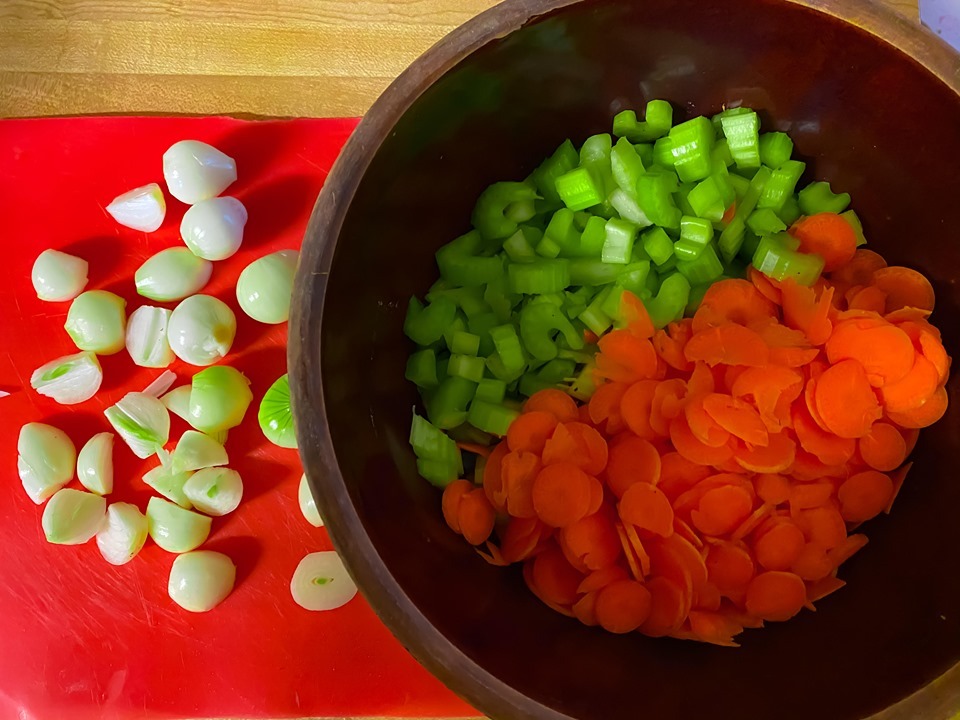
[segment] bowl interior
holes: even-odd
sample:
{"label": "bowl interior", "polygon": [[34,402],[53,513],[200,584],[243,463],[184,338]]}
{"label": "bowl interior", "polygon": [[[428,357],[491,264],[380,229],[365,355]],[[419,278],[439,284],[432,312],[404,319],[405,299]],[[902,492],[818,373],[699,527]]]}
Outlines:
{"label": "bowl interior", "polygon": [[[615,0],[572,4],[478,50],[441,76],[401,117],[375,154],[352,199],[333,254],[317,341],[306,334],[302,363],[320,368],[325,419],[307,395],[297,402],[303,451],[335,540],[377,611],[429,668],[486,712],[509,717],[567,715],[578,718],[759,718],[861,718],[887,707],[943,673],[960,659],[960,546],[953,533],[960,492],[951,466],[960,446],[960,410],[953,381],[948,417],[921,435],[911,473],[893,514],[865,526],[871,544],[841,570],[848,586],[790,622],[744,633],[740,650],[632,636],[618,637],[584,627],[543,607],[525,588],[518,569],[491,568],[445,527],[439,510],[440,494],[418,476],[406,441],[415,392],[402,376],[409,345],[400,331],[408,297],[423,294],[436,275],[433,251],[466,229],[477,193],[494,180],[521,179],[567,136],[578,144],[591,133],[608,132],[613,114],[655,97],[670,100],[680,118],[715,113],[725,104],[747,104],[762,111],[765,129],[789,131],[808,167],[804,180],[825,179],[852,195],[873,250],[931,276],[938,294],[937,321],[951,355],[957,353],[960,252],[954,222],[960,163],[960,99],[955,91],[901,51],[863,30],[807,7],[771,0]],[[330,471],[334,456],[322,444],[328,427],[339,473]],[[497,682],[530,699],[520,702]]]}

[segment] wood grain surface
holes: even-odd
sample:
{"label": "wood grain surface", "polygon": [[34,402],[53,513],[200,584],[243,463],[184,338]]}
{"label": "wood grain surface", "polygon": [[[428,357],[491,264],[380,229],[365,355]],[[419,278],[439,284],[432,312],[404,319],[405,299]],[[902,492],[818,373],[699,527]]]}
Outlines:
{"label": "wood grain surface", "polygon": [[[334,117],[362,115],[388,83],[427,48],[468,19],[497,3],[493,0],[0,0],[0,117],[117,113],[167,113]],[[913,19],[918,15],[917,0],[881,0]]]}

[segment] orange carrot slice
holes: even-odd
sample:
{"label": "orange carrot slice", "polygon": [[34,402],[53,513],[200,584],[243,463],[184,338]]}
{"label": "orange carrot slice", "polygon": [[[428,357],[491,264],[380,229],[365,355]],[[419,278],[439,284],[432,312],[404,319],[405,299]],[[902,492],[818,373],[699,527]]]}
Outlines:
{"label": "orange carrot slice", "polygon": [[849,263],[853,258],[857,249],[857,238],[851,225],[836,213],[825,212],[801,218],[790,229],[790,233],[800,241],[800,250],[805,253],[816,254],[824,259],[824,272],[832,272]]}
{"label": "orange carrot slice", "polygon": [[809,542],[828,550],[841,544],[846,538],[846,528],[843,517],[839,511],[832,507],[827,506],[803,510],[796,514],[796,522]]}
{"label": "orange carrot slice", "polygon": [[779,283],[773,280],[750,265],[747,270],[747,278],[761,294],[775,305],[779,306],[781,303],[781,292],[779,287]]}
{"label": "orange carrot slice", "polygon": [[615,525],[624,555],[631,573],[636,580],[643,581],[646,575],[643,568],[641,566],[640,561],[635,549],[631,543],[624,527],[619,521]]}
{"label": "orange carrot slice", "polygon": [[805,403],[798,403],[794,405],[791,416],[794,431],[801,447],[818,458],[825,465],[841,465],[847,462],[853,455],[856,449],[856,441],[848,438],[843,438],[822,429],[811,416]]}
{"label": "orange carrot slice", "polygon": [[628,488],[637,483],[655,485],[659,482],[661,470],[661,460],[659,452],[649,441],[638,437],[629,437],[611,447],[606,470],[607,483],[613,493],[619,498],[623,497]]}
{"label": "orange carrot slice", "polygon": [[588,570],[598,570],[613,565],[621,554],[620,542],[612,520],[603,513],[597,513],[582,519],[563,529],[559,535],[561,546],[566,545],[572,555],[578,559]]}
{"label": "orange carrot slice", "polygon": [[692,637],[700,641],[723,647],[739,647],[733,638],[743,631],[743,627],[738,624],[728,617],[718,613],[700,610],[692,610],[689,615]]}
{"label": "orange carrot slice", "polygon": [[577,589],[584,577],[572,567],[556,545],[552,546],[534,558],[532,573],[534,583],[542,599],[556,605],[567,606],[576,601],[578,597]]}
{"label": "orange carrot slice", "polygon": [[515,518],[510,520],[501,533],[501,552],[505,560],[509,563],[522,561],[532,557],[541,546],[542,542],[549,537],[552,531],[548,528],[537,518]]}
{"label": "orange carrot slice", "polygon": [[510,452],[507,442],[500,441],[493,449],[485,465],[483,475],[483,487],[488,498],[498,513],[505,513],[507,494],[503,484],[501,471],[502,465],[502,459]]}
{"label": "orange carrot slice", "polygon": [[460,531],[465,539],[472,545],[480,545],[487,541],[493,530],[497,515],[482,489],[476,488],[465,494],[461,497],[458,510],[458,520]]}
{"label": "orange carrot slice", "polygon": [[618,508],[622,520],[642,530],[664,537],[672,535],[674,531],[674,511],[669,500],[663,492],[651,484],[640,482],[629,486],[620,500]]}
{"label": "orange carrot slice", "polygon": [[635,526],[627,524],[622,527],[628,541],[636,556],[640,569],[640,574],[639,581],[643,581],[650,575],[651,569],[651,561],[648,553],[636,530]]}
{"label": "orange carrot slice", "polygon": [[737,279],[729,279],[713,283],[707,290],[693,319],[692,328],[694,333],[698,333],[710,327],[734,323],[745,326],[764,318],[773,317],[777,310],[772,302],[757,290],[753,284],[745,280]]}
{"label": "orange carrot slice", "polygon": [[718,425],[729,433],[752,445],[766,446],[769,441],[769,434],[757,410],[744,401],[725,394],[713,393],[703,398],[703,407],[706,412]]}
{"label": "orange carrot slice", "polygon": [[767,571],[756,576],[751,582],[746,595],[746,608],[749,613],[767,621],[785,621],[796,615],[802,608],[806,600],[807,591],[802,579],[794,573],[779,571]]}
{"label": "orange carrot slice", "polygon": [[941,386],[931,397],[918,408],[902,412],[892,412],[888,411],[887,415],[889,419],[901,427],[917,429],[930,426],[942,418],[946,411],[948,404],[948,397],[945,388]]}
{"label": "orange carrot slice", "polygon": [[755,476],[753,479],[754,486],[757,494],[763,502],[772,506],[776,506],[786,502],[791,497],[791,485],[788,479],[781,475],[769,473],[764,473]]}
{"label": "orange carrot slice", "polygon": [[692,511],[691,518],[695,527],[706,535],[720,536],[731,532],[750,515],[753,509],[751,495],[741,486],[735,486],[731,485],[710,490],[701,498],[696,510]]}
{"label": "orange carrot slice", "polygon": [[620,411],[621,400],[631,384],[618,382],[609,382],[599,386],[591,397],[588,404],[590,421],[595,426],[606,431],[609,436],[615,434],[625,427]]}
{"label": "orange carrot slice", "polygon": [[895,426],[882,422],[877,422],[871,428],[870,432],[858,440],[858,448],[861,456],[865,463],[873,469],[883,472],[889,472],[899,467],[907,457],[907,446],[903,435]]}
{"label": "orange carrot slice", "polygon": [[835,567],[825,548],[814,543],[807,543],[801,551],[798,557],[791,567],[791,571],[806,581],[815,582],[824,578],[834,571]]}
{"label": "orange carrot slice", "polygon": [[685,458],[694,463],[705,465],[716,465],[730,459],[733,455],[733,451],[728,444],[717,448],[705,445],[694,436],[684,416],[680,416],[674,419],[669,425],[670,437],[675,449]]}
{"label": "orange carrot slice", "polygon": [[540,411],[552,413],[560,423],[578,420],[578,409],[575,401],[566,393],[558,389],[549,388],[538,391],[528,398],[523,407],[525,413],[529,412]]}
{"label": "orange carrot slice", "polygon": [[892,266],[875,270],[872,279],[872,284],[887,294],[886,312],[892,312],[907,306],[932,311],[935,304],[935,295],[933,287],[927,278],[923,274],[909,268],[898,266]]}
{"label": "orange carrot slice", "polygon": [[921,406],[930,399],[937,390],[940,384],[940,374],[936,366],[923,355],[917,354],[912,369],[899,381],[881,387],[881,396],[886,412],[909,412]]}
{"label": "orange carrot slice", "polygon": [[731,396],[752,402],[758,410],[761,419],[769,432],[779,432],[789,421],[789,405],[804,391],[803,376],[797,371],[788,367],[769,366],[764,368],[747,368],[739,375],[731,388]]}
{"label": "orange carrot slice", "polygon": [[880,289],[874,286],[857,287],[848,300],[848,309],[855,309],[866,310],[882,314],[885,312],[887,298],[885,293]]}
{"label": "orange carrot slice", "polygon": [[839,579],[834,576],[828,576],[818,581],[810,584],[809,583],[808,588],[807,598],[809,602],[813,603],[823,599],[846,585],[844,581]]}
{"label": "orange carrot slice", "polygon": [[857,285],[864,286],[871,285],[875,272],[888,266],[886,262],[880,254],[865,248],[859,248],[855,252],[851,260],[831,273],[831,281],[842,285],[853,286]]}
{"label": "orange carrot slice", "polygon": [[614,330],[601,337],[598,343],[600,352],[597,356],[597,369],[601,375],[611,380],[630,383],[638,380],[652,378],[657,374],[658,359],[653,345],[648,339],[642,339],[627,331]]}
{"label": "orange carrot slice", "polygon": [[536,583],[533,572],[534,568],[534,561],[532,560],[525,563],[523,567],[523,577],[526,584],[533,594],[545,604],[554,611],[569,617],[573,618],[574,616],[570,605],[563,605],[553,602],[546,597]]}
{"label": "orange carrot slice", "polygon": [[586,594],[593,593],[600,590],[607,585],[615,581],[629,578],[629,574],[619,565],[611,565],[592,572],[584,578],[576,590],[580,594]]}
{"label": "orange carrot slice", "polygon": [[700,395],[688,399],[684,407],[685,417],[692,433],[699,441],[711,447],[720,447],[726,445],[730,438],[730,433],[719,424],[706,410],[704,406],[704,401],[707,396]]}
{"label": "orange carrot slice", "polygon": [[846,359],[856,360],[865,370],[870,384],[876,387],[880,387],[903,380],[914,365],[916,353],[909,337],[902,329],[890,324],[875,325],[866,327],[858,320],[841,322],[834,330],[825,347],[829,361],[834,364]]}
{"label": "orange carrot slice", "polygon": [[463,498],[474,489],[474,485],[466,480],[458,479],[446,486],[442,495],[442,513],[447,524],[455,533],[462,534],[459,519],[459,508]]}
{"label": "orange carrot slice", "polygon": [[631,632],[639,628],[649,617],[652,603],[651,594],[641,583],[630,580],[621,580],[610,584],[599,591],[595,607],[597,621],[606,631],[618,634]]}
{"label": "orange carrot slice", "polygon": [[824,506],[831,500],[835,490],[834,483],[827,481],[823,482],[815,482],[793,487],[791,491],[790,501],[791,509],[796,510],[801,510]]}
{"label": "orange carrot slice", "polygon": [[686,491],[711,474],[710,468],[694,462],[686,458],[676,451],[661,455],[661,474],[658,486],[671,500],[675,500],[679,495]]}
{"label": "orange carrot slice", "polygon": [[741,467],[749,471],[757,473],[781,473],[790,468],[794,461],[796,453],[796,444],[786,431],[770,434],[767,446],[750,447],[739,444],[734,458]]}
{"label": "orange carrot slice", "polygon": [[907,475],[913,464],[914,463],[907,463],[890,475],[893,482],[893,491],[889,502],[884,510],[885,514],[889,514],[896,499],[901,489]]}
{"label": "orange carrot slice", "polygon": [[798,448],[794,462],[789,471],[790,476],[797,482],[811,482],[824,478],[837,478],[844,477],[848,474],[846,465],[830,466],[824,464],[815,456]]}
{"label": "orange carrot slice", "polygon": [[553,527],[565,527],[586,516],[590,508],[592,489],[592,478],[575,465],[568,463],[559,463],[542,468],[536,476],[532,491],[533,506],[538,517],[547,525]]}
{"label": "orange carrot slice", "polygon": [[572,612],[575,618],[585,625],[591,627],[599,625],[596,615],[596,605],[597,593],[591,592],[584,596],[572,605]]}
{"label": "orange carrot slice", "polygon": [[651,570],[654,575],[663,575],[685,587],[684,577],[689,577],[689,584],[692,593],[699,593],[708,581],[706,565],[702,556],[692,544],[676,533],[669,537],[656,540],[648,545],[651,562]]}
{"label": "orange carrot slice", "polygon": [[652,427],[650,421],[653,401],[659,382],[655,380],[641,380],[631,385],[621,397],[620,412],[623,421],[630,430],[636,435],[643,438],[652,438],[657,434]]}
{"label": "orange carrot slice", "polygon": [[560,462],[568,462],[578,466],[590,475],[596,475],[603,471],[606,466],[608,457],[608,446],[602,435],[591,426],[580,422],[559,423],[550,439],[546,442],[543,453],[543,464],[548,465]]}
{"label": "orange carrot slice", "polygon": [[729,595],[743,591],[751,581],[755,573],[755,567],[753,559],[748,551],[742,547],[733,543],[725,542],[711,546],[705,561],[710,581],[722,595]]}
{"label": "orange carrot slice", "polygon": [[827,428],[838,436],[844,438],[858,438],[867,434],[873,423],[881,417],[882,413],[876,396],[870,385],[864,368],[856,360],[843,360],[828,368],[816,382],[815,398],[817,411]]}
{"label": "orange carrot slice", "polygon": [[510,563],[505,560],[499,548],[488,540],[485,544],[488,552],[484,552],[478,548],[474,548],[478,555],[486,561],[487,563],[497,567],[504,567],[509,566]]}
{"label": "orange carrot slice", "polygon": [[683,407],[686,390],[686,383],[682,380],[677,378],[658,383],[651,406],[650,423],[653,430],[660,436],[668,436],[670,432],[669,426],[671,421],[682,414]]}
{"label": "orange carrot slice", "polygon": [[799,285],[791,277],[781,283],[784,322],[787,326],[802,331],[813,345],[822,346],[830,336],[833,326],[830,315],[833,292],[832,288],[825,291],[817,298],[814,288]]}
{"label": "orange carrot slice", "polygon": [[838,496],[842,518],[848,522],[854,523],[861,522],[871,519],[882,512],[889,502],[893,493],[893,482],[888,475],[874,470],[870,470],[853,475],[839,487]]}
{"label": "orange carrot slice", "polygon": [[678,629],[683,623],[687,614],[685,595],[681,586],[667,577],[658,576],[651,579],[645,584],[651,596],[651,608],[647,619],[639,628],[642,633],[651,637],[663,637]]}
{"label": "orange carrot slice", "polygon": [[688,320],[672,323],[665,328],[657,331],[653,338],[654,347],[658,355],[671,367],[681,372],[689,372],[692,366],[684,353],[684,349],[692,334],[692,323]]}
{"label": "orange carrot slice", "polygon": [[534,482],[542,467],[538,456],[530,452],[511,452],[504,457],[501,463],[501,476],[506,496],[504,507],[507,513],[514,517],[523,518],[533,518],[536,514],[533,504],[532,495]]}
{"label": "orange carrot slice", "polygon": [[685,347],[685,355],[689,361],[704,361],[711,367],[719,364],[761,367],[768,363],[770,350],[758,334],[746,327],[733,323],[710,327],[694,334]]}
{"label": "orange carrot slice", "polygon": [[719,609],[724,599],[716,585],[712,582],[708,582],[695,596],[692,603],[692,608],[700,611],[715,612]]}
{"label": "orange carrot slice", "polygon": [[530,411],[522,414],[510,424],[506,437],[508,445],[512,451],[525,451],[540,455],[548,438],[550,438],[558,424],[557,419],[553,413],[542,411]]}
{"label": "orange carrot slice", "polygon": [[860,550],[868,544],[868,539],[863,533],[850,536],[840,545],[828,551],[828,556],[836,568],[845,562]]}
{"label": "orange carrot slice", "polygon": [[696,548],[700,550],[704,547],[704,543],[692,528],[682,519],[675,515],[674,520],[674,531],[679,534]]}
{"label": "orange carrot slice", "polygon": [[628,331],[637,338],[644,339],[649,339],[654,336],[655,329],[645,305],[635,294],[629,291],[621,293],[620,310],[622,319],[626,324]]}
{"label": "orange carrot slice", "polygon": [[755,541],[754,546],[757,562],[767,570],[781,571],[788,570],[795,564],[805,545],[805,538],[801,529],[789,519],[780,519],[768,530]]}
{"label": "orange carrot slice", "polygon": [[763,523],[769,516],[772,510],[770,506],[764,504],[759,507],[745,520],[737,527],[731,535],[731,539],[735,541],[741,540],[751,533]]}

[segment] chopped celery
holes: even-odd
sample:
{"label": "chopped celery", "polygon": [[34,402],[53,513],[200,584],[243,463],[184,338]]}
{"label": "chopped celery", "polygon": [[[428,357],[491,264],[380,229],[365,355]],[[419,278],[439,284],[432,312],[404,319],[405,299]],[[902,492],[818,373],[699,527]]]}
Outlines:
{"label": "chopped celery", "polygon": [[722,231],[717,244],[723,259],[728,262],[737,255],[743,242],[747,220],[754,210],[772,176],[771,170],[762,166],[750,181],[747,191],[738,202],[734,218],[726,228]]}
{"label": "chopped celery", "polygon": [[602,186],[587,168],[579,167],[561,176],[556,179],[556,189],[565,206],[574,211],[587,209],[600,203],[604,198]]}
{"label": "chopped celery", "polygon": [[520,312],[520,336],[527,351],[537,360],[548,361],[556,357],[558,350],[556,343],[551,337],[554,331],[560,331],[570,348],[580,349],[584,346],[582,338],[560,308],[550,303],[528,303]]}
{"label": "chopped celery", "polygon": [[857,246],[859,247],[866,244],[867,242],[864,234],[862,222],[854,210],[848,210],[844,212],[840,215],[850,224],[854,231],[857,238]]}
{"label": "chopped celery", "polygon": [[450,376],[463,378],[477,384],[483,377],[486,368],[485,359],[471,355],[457,354],[455,353],[450,356],[448,367],[448,373]]}
{"label": "chopped celery", "polygon": [[467,287],[479,286],[489,282],[503,272],[502,261],[497,257],[482,257],[476,256],[483,246],[483,238],[479,231],[474,230],[454,240],[440,248],[435,255],[441,278],[454,286]]}
{"label": "chopped celery", "polygon": [[611,219],[606,222],[605,235],[601,255],[601,260],[606,263],[626,265],[631,260],[633,245],[638,232],[637,226],[625,220],[617,219]]}
{"label": "chopped celery", "polygon": [[793,160],[789,160],[778,169],[773,171],[770,178],[766,183],[756,205],[758,209],[769,208],[776,210],[782,208],[788,197],[794,193],[796,186],[806,167],[805,163]]}
{"label": "chopped celery", "polygon": [[419,387],[424,388],[434,387],[438,384],[436,355],[433,349],[426,348],[410,355],[407,361],[405,377]]}
{"label": "chopped celery", "polygon": [[510,263],[507,268],[508,272],[508,284],[511,292],[521,294],[538,294],[562,292],[570,283],[568,260],[562,259],[545,259],[526,264]]}
{"label": "chopped celery", "polygon": [[747,220],[747,226],[751,231],[757,235],[770,235],[785,231],[787,227],[774,211],[768,208],[756,210],[751,214]]}
{"label": "chopped celery", "polygon": [[773,170],[777,170],[791,158],[795,144],[786,133],[778,132],[771,132],[760,135],[759,144],[759,150],[761,162]]}
{"label": "chopped celery", "polygon": [[552,155],[545,160],[532,174],[532,179],[540,195],[547,201],[559,205],[561,200],[556,188],[556,178],[576,168],[579,162],[579,156],[572,142],[567,138]]}
{"label": "chopped celery", "polygon": [[661,328],[682,317],[688,303],[691,286],[688,280],[678,271],[665,277],[656,296],[645,302],[649,314],[654,327]]}
{"label": "chopped celery", "polygon": [[613,178],[619,188],[630,196],[635,194],[639,178],[645,171],[643,163],[632,144],[625,138],[621,137],[613,147],[611,152],[610,161]]}
{"label": "chopped celery", "polygon": [[491,185],[482,193],[478,199],[472,215],[472,223],[485,240],[506,239],[517,230],[518,221],[508,216],[511,206],[516,203],[531,202],[538,198],[536,189],[527,183],[513,182],[499,182]]}
{"label": "chopped celery", "polygon": [[726,210],[723,192],[715,177],[711,176],[699,183],[687,194],[687,200],[696,216],[716,222],[721,220]]}
{"label": "chopped celery", "polygon": [[624,270],[623,265],[605,263],[598,259],[594,260],[588,259],[579,259],[569,262],[570,285],[577,286],[598,286],[614,282]]}
{"label": "chopped celery", "polygon": [[710,156],[715,140],[715,134],[711,121],[705,117],[701,116],[675,126],[670,131],[669,135],[671,143],[670,150],[677,173],[683,182],[699,181],[705,179],[711,172]]}
{"label": "chopped celery", "polygon": [[708,245],[698,256],[692,259],[677,259],[677,270],[693,285],[714,281],[723,274],[723,266],[712,246]]}
{"label": "chopped celery", "polygon": [[811,285],[820,278],[825,261],[818,255],[799,252],[797,240],[784,232],[778,235],[762,237],[753,259],[753,265],[759,271],[779,281],[791,277],[802,285]]}
{"label": "chopped celery", "polygon": [[701,218],[684,216],[681,220],[681,238],[673,245],[673,251],[678,260],[693,260],[700,256],[703,251],[714,237],[714,226],[707,220]]}
{"label": "chopped celery", "polygon": [[642,237],[643,248],[655,264],[660,266],[667,262],[668,259],[673,256],[673,243],[661,227],[657,227],[645,232]]}
{"label": "chopped celery", "polygon": [[506,394],[506,383],[501,380],[493,378],[484,378],[479,381],[475,394],[474,399],[494,404],[499,404],[503,402]]}
{"label": "chopped celery", "polygon": [[761,164],[759,142],[759,129],[760,123],[756,112],[748,110],[744,112],[739,112],[735,114],[728,112],[720,114],[720,121],[723,132],[728,144],[730,152],[738,167],[742,169],[759,168]]}
{"label": "chopped celery", "polygon": [[449,429],[455,427],[465,421],[466,417],[467,407],[474,394],[476,383],[461,377],[451,375],[445,378],[439,385],[425,400],[427,414],[431,422],[441,429]]}
{"label": "chopped celery", "polygon": [[673,196],[675,176],[673,181],[667,174],[647,173],[640,177],[637,188],[637,203],[646,217],[655,224],[667,228],[678,228],[681,215],[681,210],[676,206]]}
{"label": "chopped celery", "polygon": [[850,203],[851,198],[848,193],[834,194],[829,183],[820,181],[811,183],[799,192],[798,200],[801,211],[806,215],[812,215],[825,212],[838,214],[846,210]]}
{"label": "chopped celery", "polygon": [[425,307],[415,296],[410,298],[404,326],[404,331],[407,336],[419,345],[426,346],[432,344],[441,338],[446,327],[453,322],[458,307],[450,300],[444,297],[438,298]]}
{"label": "chopped celery", "polygon": [[510,425],[519,415],[518,411],[501,404],[494,404],[475,399],[470,405],[470,410],[467,418],[471,425],[483,431],[499,436],[505,436]]}
{"label": "chopped celery", "polygon": [[453,335],[450,349],[452,353],[467,355],[477,355],[479,350],[480,336],[467,332],[459,331]]}

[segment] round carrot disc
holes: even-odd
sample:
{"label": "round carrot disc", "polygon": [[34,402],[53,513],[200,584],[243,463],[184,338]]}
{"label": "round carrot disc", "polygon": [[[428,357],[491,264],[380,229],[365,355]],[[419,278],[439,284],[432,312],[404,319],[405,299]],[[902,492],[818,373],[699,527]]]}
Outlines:
{"label": "round carrot disc", "polygon": [[902,465],[908,454],[906,441],[903,434],[895,427],[889,423],[877,422],[871,428],[870,432],[858,441],[860,455],[864,462],[873,469],[882,472],[890,472]]}
{"label": "round carrot disc", "polygon": [[556,416],[552,412],[534,410],[522,414],[510,424],[506,437],[508,445],[512,451],[522,451],[534,453],[540,455],[543,451],[547,439],[551,437],[558,423]]}
{"label": "round carrot disc", "polygon": [[651,597],[651,608],[648,617],[640,627],[641,632],[651,637],[663,637],[678,629],[683,623],[686,617],[690,600],[685,596],[684,591],[677,583],[663,576],[658,576],[649,580],[646,585]]}
{"label": "round carrot disc", "polygon": [[722,595],[726,595],[743,591],[752,579],[755,572],[755,567],[753,559],[748,551],[733,543],[726,542],[721,544],[711,545],[706,560],[706,564],[709,580]]}
{"label": "round carrot disc", "polygon": [[538,391],[528,398],[523,407],[524,413],[539,411],[552,413],[559,423],[578,420],[578,410],[576,402],[565,392],[559,389],[549,388]]}
{"label": "round carrot disc", "polygon": [[534,558],[532,575],[534,583],[544,600],[562,606],[570,605],[578,599],[577,589],[584,577],[572,567],[566,559],[559,547],[551,543],[550,547]]}
{"label": "round carrot disc", "polygon": [[458,479],[450,483],[444,490],[442,497],[442,513],[447,524],[456,534],[461,534],[461,529],[459,519],[459,512],[460,504],[464,496],[471,492],[474,488],[474,485],[468,481],[463,479]]}
{"label": "round carrot disc", "polygon": [[842,438],[858,438],[867,434],[873,423],[881,417],[882,413],[876,395],[867,378],[866,372],[858,362],[848,359],[831,366],[824,372],[816,382],[815,396],[816,408],[820,417],[828,429]]}
{"label": "round carrot disc", "polygon": [[668,498],[659,488],[647,483],[635,483],[627,488],[619,503],[619,512],[622,520],[638,528],[663,537],[667,537],[673,534],[674,511]]}
{"label": "round carrot disc", "polygon": [[496,518],[496,514],[492,506],[481,488],[476,488],[465,494],[460,501],[458,513],[458,520],[461,531],[465,539],[472,545],[482,545],[489,537],[492,532]]}
{"label": "round carrot disc", "polygon": [[598,623],[607,631],[619,634],[631,632],[637,629],[648,619],[651,609],[651,594],[644,585],[632,580],[620,580],[606,586],[598,594],[595,611]]}
{"label": "round carrot disc", "polygon": [[889,502],[893,493],[893,482],[888,475],[874,470],[870,470],[853,475],[842,484],[838,492],[838,498],[840,502],[840,511],[844,520],[854,523],[861,522],[871,519],[883,511]]}
{"label": "round carrot disc", "polygon": [[543,468],[536,476],[532,490],[533,506],[538,517],[546,524],[552,527],[566,527],[587,515],[591,505],[592,485],[591,478],[578,467],[569,463],[558,463]]}
{"label": "round carrot disc", "polygon": [[752,499],[748,492],[742,487],[734,485],[728,485],[710,490],[701,498],[697,509],[691,513],[691,518],[697,529],[707,535],[718,536],[730,533],[752,513]]}
{"label": "round carrot disc", "polygon": [[783,519],[777,522],[754,543],[754,549],[757,561],[764,569],[778,571],[789,570],[797,560],[805,544],[805,539],[802,531],[794,523],[787,519]]}
{"label": "round carrot disc", "polygon": [[655,485],[659,482],[661,470],[661,460],[659,452],[648,440],[638,437],[629,437],[614,444],[610,449],[606,469],[607,484],[617,497],[622,497],[629,487],[637,483]]}
{"label": "round carrot disc", "polygon": [[806,600],[806,587],[802,579],[794,573],[778,571],[767,571],[756,576],[749,585],[746,597],[746,608],[749,613],[768,621],[785,621],[796,615],[802,608]]}

